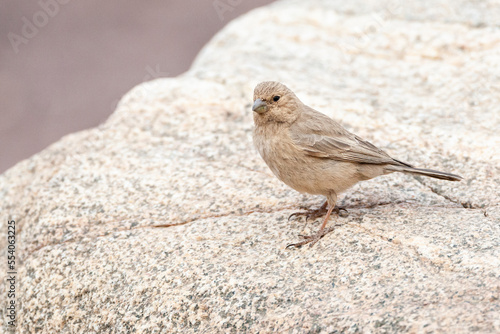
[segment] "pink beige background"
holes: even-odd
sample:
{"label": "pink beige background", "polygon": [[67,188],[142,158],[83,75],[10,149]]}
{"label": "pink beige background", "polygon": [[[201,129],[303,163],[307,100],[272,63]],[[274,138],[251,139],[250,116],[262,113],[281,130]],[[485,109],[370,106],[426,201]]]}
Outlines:
{"label": "pink beige background", "polygon": [[[95,126],[105,120],[113,111],[119,98],[135,85],[156,77],[175,76],[187,70],[197,53],[212,36],[232,19],[252,9],[273,2],[269,0],[238,1],[234,0],[148,0],[133,2],[88,0],[84,1],[59,0],[23,1],[0,0],[0,173],[22,160],[36,153],[66,134]],[[35,30],[29,30],[29,24],[35,25]]]}

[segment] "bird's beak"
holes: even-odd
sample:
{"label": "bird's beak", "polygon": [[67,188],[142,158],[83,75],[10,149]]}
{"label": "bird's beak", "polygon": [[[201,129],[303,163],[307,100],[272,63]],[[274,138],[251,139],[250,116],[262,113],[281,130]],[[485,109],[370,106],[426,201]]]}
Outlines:
{"label": "bird's beak", "polygon": [[260,114],[266,112],[268,109],[268,107],[265,101],[263,101],[260,99],[256,99],[254,102],[252,109],[254,111]]}

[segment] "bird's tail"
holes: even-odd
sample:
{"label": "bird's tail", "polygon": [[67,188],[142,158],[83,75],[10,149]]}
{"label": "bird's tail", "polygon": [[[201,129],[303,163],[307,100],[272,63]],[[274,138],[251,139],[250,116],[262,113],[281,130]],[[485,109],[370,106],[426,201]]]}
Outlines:
{"label": "bird's tail", "polygon": [[460,181],[463,179],[461,176],[454,174],[428,169],[418,168],[407,166],[392,165],[385,167],[390,171],[395,171],[420,175],[431,177],[444,180],[453,181]]}

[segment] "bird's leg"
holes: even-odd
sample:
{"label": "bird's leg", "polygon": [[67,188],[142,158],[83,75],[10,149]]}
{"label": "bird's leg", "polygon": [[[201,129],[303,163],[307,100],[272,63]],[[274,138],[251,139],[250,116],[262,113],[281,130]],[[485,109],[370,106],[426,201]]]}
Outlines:
{"label": "bird's leg", "polygon": [[[335,203],[337,198],[335,193],[332,193],[327,200],[322,206],[327,206],[328,202],[332,203],[329,208],[321,226],[319,230],[316,234],[309,236],[305,236],[301,235],[304,239],[303,241],[296,243],[287,245],[286,248],[295,247],[297,248],[309,243],[311,247],[318,241],[327,234],[334,230],[336,226],[340,225],[336,224],[332,227],[325,229],[326,224],[332,212],[336,208]],[[337,209],[337,213],[340,212],[340,209]]]}
{"label": "bird's leg", "polygon": [[[314,220],[326,214],[327,212],[328,200],[325,200],[319,208],[313,209],[309,209],[305,211],[296,212],[291,214],[288,219],[289,220],[293,217],[306,216],[306,222],[310,219]],[[333,207],[333,211],[337,213],[340,217],[346,217],[350,214],[348,212],[345,208],[341,208],[337,206]]]}

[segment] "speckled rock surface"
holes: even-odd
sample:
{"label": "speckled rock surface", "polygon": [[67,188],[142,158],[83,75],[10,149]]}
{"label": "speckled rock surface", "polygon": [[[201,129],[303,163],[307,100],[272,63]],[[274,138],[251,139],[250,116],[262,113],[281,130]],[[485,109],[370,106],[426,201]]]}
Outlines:
{"label": "speckled rock surface", "polygon": [[[500,332],[500,153],[500,53],[499,6],[493,1],[421,1],[411,5],[397,1],[307,1],[284,1],[254,11],[228,25],[202,51],[189,72],[177,78],[155,80],[134,88],[124,97],[112,117],[101,127],[70,135],[0,176],[1,214],[0,228],[1,276],[6,277],[6,219],[17,220],[17,250],[19,259],[18,332],[272,332],[302,333],[409,332]],[[312,248],[285,250],[286,244],[299,240],[298,234],[316,231],[319,222],[287,221],[287,217],[301,205],[319,205],[321,198],[298,194],[275,179],[253,148],[251,140],[252,119],[250,108],[253,86],[263,80],[282,80],[306,103],[342,122],[345,127],[388,151],[392,156],[416,165],[457,173],[465,177],[463,182],[454,183],[395,174],[358,184],[339,200],[350,212],[349,218],[334,217],[330,223],[343,224]],[[5,311],[2,306],[0,322],[5,330]],[[0,288],[2,299],[7,289],[3,281]]]}

